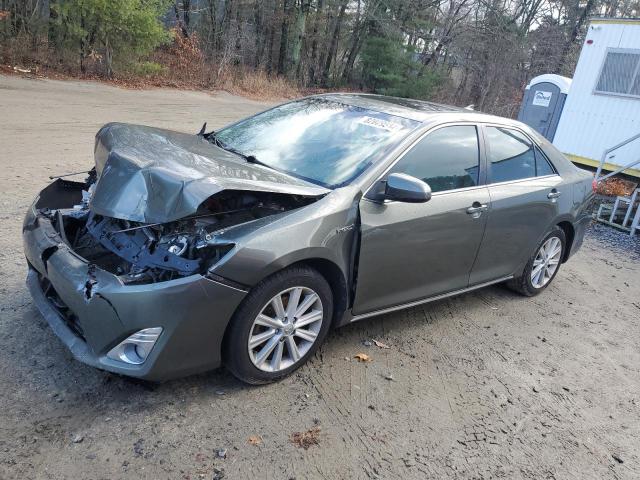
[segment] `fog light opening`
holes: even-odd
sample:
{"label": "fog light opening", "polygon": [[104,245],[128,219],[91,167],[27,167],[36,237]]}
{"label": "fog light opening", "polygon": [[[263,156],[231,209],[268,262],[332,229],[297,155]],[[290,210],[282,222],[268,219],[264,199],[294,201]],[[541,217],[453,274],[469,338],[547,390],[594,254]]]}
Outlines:
{"label": "fog light opening", "polygon": [[154,327],[141,330],[133,334],[119,344],[107,353],[107,357],[114,360],[130,364],[138,365],[144,363],[154,346],[163,330],[162,327]]}

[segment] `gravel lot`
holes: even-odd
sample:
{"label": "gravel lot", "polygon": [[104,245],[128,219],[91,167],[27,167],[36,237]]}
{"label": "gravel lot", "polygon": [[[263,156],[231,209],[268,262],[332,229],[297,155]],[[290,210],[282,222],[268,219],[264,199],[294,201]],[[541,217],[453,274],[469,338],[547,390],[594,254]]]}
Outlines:
{"label": "gravel lot", "polygon": [[[591,231],[581,252],[562,268],[553,285],[542,295],[528,300],[498,286],[335,330],[309,364],[281,383],[253,389],[243,386],[224,370],[158,385],[133,381],[86,367],[73,360],[37,312],[23,283],[26,271],[19,232],[24,212],[49,175],[91,168],[94,133],[107,121],[125,121],[196,132],[205,119],[212,128],[262,109],[266,105],[229,95],[165,90],[127,91],[95,83],[32,80],[0,76],[0,219],[0,479],[107,479],[130,478],[179,479],[217,478],[330,479],[383,478],[640,478],[640,247],[637,240],[615,247],[624,235],[599,226]],[[312,429],[307,450],[292,441],[292,434]],[[362,364],[352,358],[361,351],[374,359]],[[363,345],[373,339],[386,343],[389,349]]]}

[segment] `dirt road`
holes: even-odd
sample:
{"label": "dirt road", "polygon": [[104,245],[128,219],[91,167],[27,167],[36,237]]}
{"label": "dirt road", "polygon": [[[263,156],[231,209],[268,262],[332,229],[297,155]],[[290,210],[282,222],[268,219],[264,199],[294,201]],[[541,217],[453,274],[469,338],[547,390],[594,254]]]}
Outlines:
{"label": "dirt road", "polygon": [[[107,121],[129,121],[196,133],[205,119],[212,128],[264,108],[263,104],[227,95],[164,90],[138,91],[117,89],[100,84],[0,78],[0,369],[0,479],[118,479],[123,478],[186,479],[211,478],[328,479],[388,478],[545,478],[567,479],[640,478],[640,245],[636,242],[625,252],[607,248],[595,235],[588,238],[581,252],[562,268],[556,280],[544,294],[528,300],[498,286],[357,324],[333,332],[312,361],[293,376],[275,385],[247,389],[223,370],[159,385],[137,382],[89,368],[73,360],[36,311],[23,282],[26,270],[19,233],[24,212],[49,175],[91,168],[94,132]],[[291,434],[319,427],[318,443],[305,450],[291,442]],[[361,351],[373,357],[372,363],[359,363],[352,358]],[[362,345],[373,339],[386,343],[390,349]]]}

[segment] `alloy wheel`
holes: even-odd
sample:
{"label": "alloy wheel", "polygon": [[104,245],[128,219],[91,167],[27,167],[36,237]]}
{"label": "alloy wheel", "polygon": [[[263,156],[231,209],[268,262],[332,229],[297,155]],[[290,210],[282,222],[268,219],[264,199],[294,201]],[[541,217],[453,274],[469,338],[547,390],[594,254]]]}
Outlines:
{"label": "alloy wheel", "polygon": [[543,288],[548,283],[555,273],[561,260],[562,246],[561,240],[557,236],[552,236],[544,242],[538,251],[533,263],[531,274],[531,283],[534,288]]}
{"label": "alloy wheel", "polygon": [[319,335],[324,315],[322,302],[318,294],[308,287],[294,287],[283,291],[274,296],[262,309],[254,321],[249,333],[248,346],[249,356],[254,366],[263,371],[274,372],[285,370],[298,362],[311,348]]}

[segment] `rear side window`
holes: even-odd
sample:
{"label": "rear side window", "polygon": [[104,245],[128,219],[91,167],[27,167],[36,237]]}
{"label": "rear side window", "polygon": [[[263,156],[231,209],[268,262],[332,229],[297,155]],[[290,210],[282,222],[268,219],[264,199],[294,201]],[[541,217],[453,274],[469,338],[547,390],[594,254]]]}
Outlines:
{"label": "rear side window", "polygon": [[427,135],[401,158],[392,169],[390,173],[404,173],[420,179],[428,183],[433,192],[450,190],[474,186],[478,184],[479,166],[479,151],[477,131],[475,126],[452,126],[439,129]]}
{"label": "rear side window", "polygon": [[536,172],[537,176],[552,175],[556,173],[551,165],[549,161],[542,151],[537,147],[535,148],[536,162]]}
{"label": "rear side window", "polygon": [[491,182],[495,183],[530,178],[536,176],[536,162],[534,150],[532,143],[522,134],[518,131],[502,127],[487,127],[485,130],[489,148],[489,155],[491,178]]}

